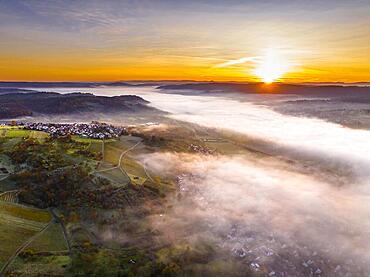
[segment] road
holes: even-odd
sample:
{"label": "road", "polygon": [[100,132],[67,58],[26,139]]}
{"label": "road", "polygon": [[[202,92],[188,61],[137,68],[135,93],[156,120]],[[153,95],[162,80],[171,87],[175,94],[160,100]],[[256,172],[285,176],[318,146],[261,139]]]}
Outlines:
{"label": "road", "polygon": [[126,172],[121,165],[122,161],[122,160],[126,154],[130,151],[134,149],[140,144],[143,142],[141,141],[140,141],[137,143],[136,144],[125,151],[121,153],[117,167],[120,168],[121,172],[125,175],[130,179],[129,175]]}
{"label": "road", "polygon": [[140,144],[143,142],[141,141],[140,141],[133,146],[123,151],[120,156],[119,159],[117,166],[112,167],[110,168],[97,171],[95,171],[95,173],[99,173],[109,171],[115,169],[120,168],[120,169],[124,175],[125,175],[130,179],[128,175],[124,170],[121,165],[123,159],[126,154],[134,149]]}
{"label": "road", "polygon": [[54,208],[50,208],[49,210],[55,221],[60,224],[60,225],[62,229],[63,235],[67,245],[69,254],[71,253],[71,246],[68,237],[66,228],[63,222],[57,214],[55,213]]}
{"label": "road", "polygon": [[0,177],[0,181],[2,181],[9,177],[11,175],[9,174],[8,174],[5,176]]}
{"label": "road", "polygon": [[33,241],[44,233],[51,224],[53,224],[54,220],[51,220],[36,234],[29,239],[19,247],[7,261],[3,266],[0,271],[0,276],[5,276],[5,274],[9,266],[13,263],[17,256],[29,246]]}

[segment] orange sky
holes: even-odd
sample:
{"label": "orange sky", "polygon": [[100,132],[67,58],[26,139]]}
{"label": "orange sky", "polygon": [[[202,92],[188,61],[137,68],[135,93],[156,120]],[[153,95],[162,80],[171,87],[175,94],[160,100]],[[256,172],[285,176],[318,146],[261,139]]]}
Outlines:
{"label": "orange sky", "polygon": [[[262,78],[255,73],[261,68],[270,75],[279,71],[278,80],[288,82],[353,82],[370,81],[370,3],[366,1],[316,1],[280,1],[278,5],[273,1],[179,1],[175,3],[171,1],[63,1],[47,6],[41,1],[14,1],[0,1],[0,81],[88,81],[180,79],[185,80],[258,81]],[[266,56],[273,51],[273,68],[266,66]]]}

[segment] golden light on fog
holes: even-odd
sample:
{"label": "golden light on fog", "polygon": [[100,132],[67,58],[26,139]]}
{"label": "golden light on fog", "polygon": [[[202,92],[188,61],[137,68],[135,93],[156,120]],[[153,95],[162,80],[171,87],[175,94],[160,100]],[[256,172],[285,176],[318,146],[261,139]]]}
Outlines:
{"label": "golden light on fog", "polygon": [[264,82],[264,83],[269,84],[275,81],[280,79],[286,73],[287,73],[289,67],[287,61],[286,61],[279,55],[274,51],[272,50],[268,50],[265,55],[262,59],[261,62],[254,71],[254,74]]}

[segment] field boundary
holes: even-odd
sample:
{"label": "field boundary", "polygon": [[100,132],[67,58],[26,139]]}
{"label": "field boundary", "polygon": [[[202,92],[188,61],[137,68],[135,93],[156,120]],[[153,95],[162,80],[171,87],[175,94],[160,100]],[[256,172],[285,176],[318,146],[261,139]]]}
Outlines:
{"label": "field boundary", "polygon": [[13,254],[7,261],[0,270],[0,276],[4,276],[9,266],[11,265],[21,252],[25,250],[33,241],[44,233],[48,228],[52,223],[53,225],[54,220],[52,219],[36,234],[30,238],[17,249]]}
{"label": "field boundary", "polygon": [[119,160],[117,166],[114,166],[111,168],[101,170],[97,170],[93,173],[97,173],[104,172],[116,169],[120,169],[124,176],[125,175],[130,181],[131,179],[130,177],[124,169],[122,165],[122,161],[125,155],[129,152],[136,148],[136,147],[142,143],[142,141],[139,141],[134,145],[127,149],[122,152],[119,158]]}
{"label": "field boundary", "polygon": [[60,225],[62,229],[63,235],[68,248],[68,252],[70,255],[71,251],[71,247],[70,242],[67,235],[67,231],[63,222],[60,218],[55,212],[52,207],[49,210],[52,216],[56,223],[60,224]]}

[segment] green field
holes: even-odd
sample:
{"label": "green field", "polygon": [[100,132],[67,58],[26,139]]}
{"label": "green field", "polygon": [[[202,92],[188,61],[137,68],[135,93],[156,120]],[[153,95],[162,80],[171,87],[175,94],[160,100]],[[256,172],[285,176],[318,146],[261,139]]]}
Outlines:
{"label": "green field", "polygon": [[218,153],[225,155],[230,155],[241,154],[239,155],[249,154],[250,152],[249,150],[235,143],[223,140],[218,141],[216,140],[212,141],[206,141],[204,145],[210,149],[214,150]]}
{"label": "green field", "polygon": [[19,257],[15,259],[15,261],[10,268],[9,271],[12,275],[10,276],[30,276],[28,277],[35,276],[64,276],[65,271],[67,266],[70,264],[71,260],[70,256],[60,255],[54,255],[52,256],[35,256],[29,259],[23,259]]}
{"label": "green field", "polygon": [[36,140],[42,141],[50,136],[49,135],[49,134],[45,132],[39,131],[31,131],[29,135],[29,138],[38,139]]}
{"label": "green field", "polygon": [[[75,135],[74,136],[73,134],[72,139],[75,141],[83,143],[100,143],[104,140],[100,139],[88,138],[82,137]],[[115,139],[106,139],[105,142],[111,142],[115,141]]]}
{"label": "green field", "polygon": [[42,140],[48,137],[49,135],[48,133],[40,131],[25,130],[21,128],[12,126],[6,127],[2,126],[0,130],[0,137],[11,139],[12,138],[31,138],[35,139]]}
{"label": "green field", "polygon": [[147,178],[147,175],[142,165],[135,161],[132,157],[128,156],[125,156],[121,162],[121,167],[129,174],[143,178]]}
{"label": "green field", "polygon": [[[105,151],[104,160],[115,165],[117,165],[120,157],[123,152],[129,149],[135,145],[142,140],[141,138],[132,136],[122,136],[118,140],[107,142],[105,142]],[[142,147],[142,145],[138,145],[135,149]]]}
{"label": "green field", "polygon": [[18,129],[9,129],[11,130],[7,130],[6,135],[7,138],[19,138],[17,137],[25,138],[29,137],[32,131],[28,130]]}
{"label": "green field", "polygon": [[119,169],[98,173],[102,176],[107,178],[117,183],[126,183],[129,181],[127,177],[128,176],[133,184],[140,185],[144,184],[148,177],[143,167],[139,163],[135,161],[133,157],[129,156],[130,152],[144,147],[142,144],[137,145],[142,139],[138,137],[130,136],[122,136],[119,140],[105,144],[104,161],[109,163],[113,166],[118,165],[121,155],[126,151],[136,145],[138,146],[126,153],[122,158],[120,166],[127,174],[123,174]]}
{"label": "green field", "polygon": [[105,146],[104,157],[104,161],[112,164],[113,165],[117,165],[122,152],[125,150],[114,146],[113,146],[106,144]]}
{"label": "green field", "polygon": [[121,136],[119,139],[109,144],[118,148],[124,149],[124,150],[129,148],[133,146],[143,140],[139,137],[131,136]]}
{"label": "green field", "polygon": [[16,250],[32,237],[41,231],[51,219],[51,216],[48,211],[22,206],[22,205],[0,202],[0,239],[1,243],[0,252],[0,267],[2,267],[7,260],[12,256]]}
{"label": "green field", "polygon": [[0,130],[3,129],[19,129],[22,127],[18,126],[6,125],[0,125]]}
{"label": "green field", "polygon": [[119,168],[114,168],[114,169],[106,171],[96,173],[97,176],[100,176],[109,180],[119,186],[128,184],[130,180],[128,178]]}
{"label": "green field", "polygon": [[42,235],[38,237],[26,248],[35,252],[46,252],[63,251],[67,251],[68,247],[64,237],[61,225],[58,223],[53,223],[44,231]]}
{"label": "green field", "polygon": [[96,153],[98,153],[102,151],[102,142],[100,141],[94,141],[90,143],[89,148],[90,151]]}

